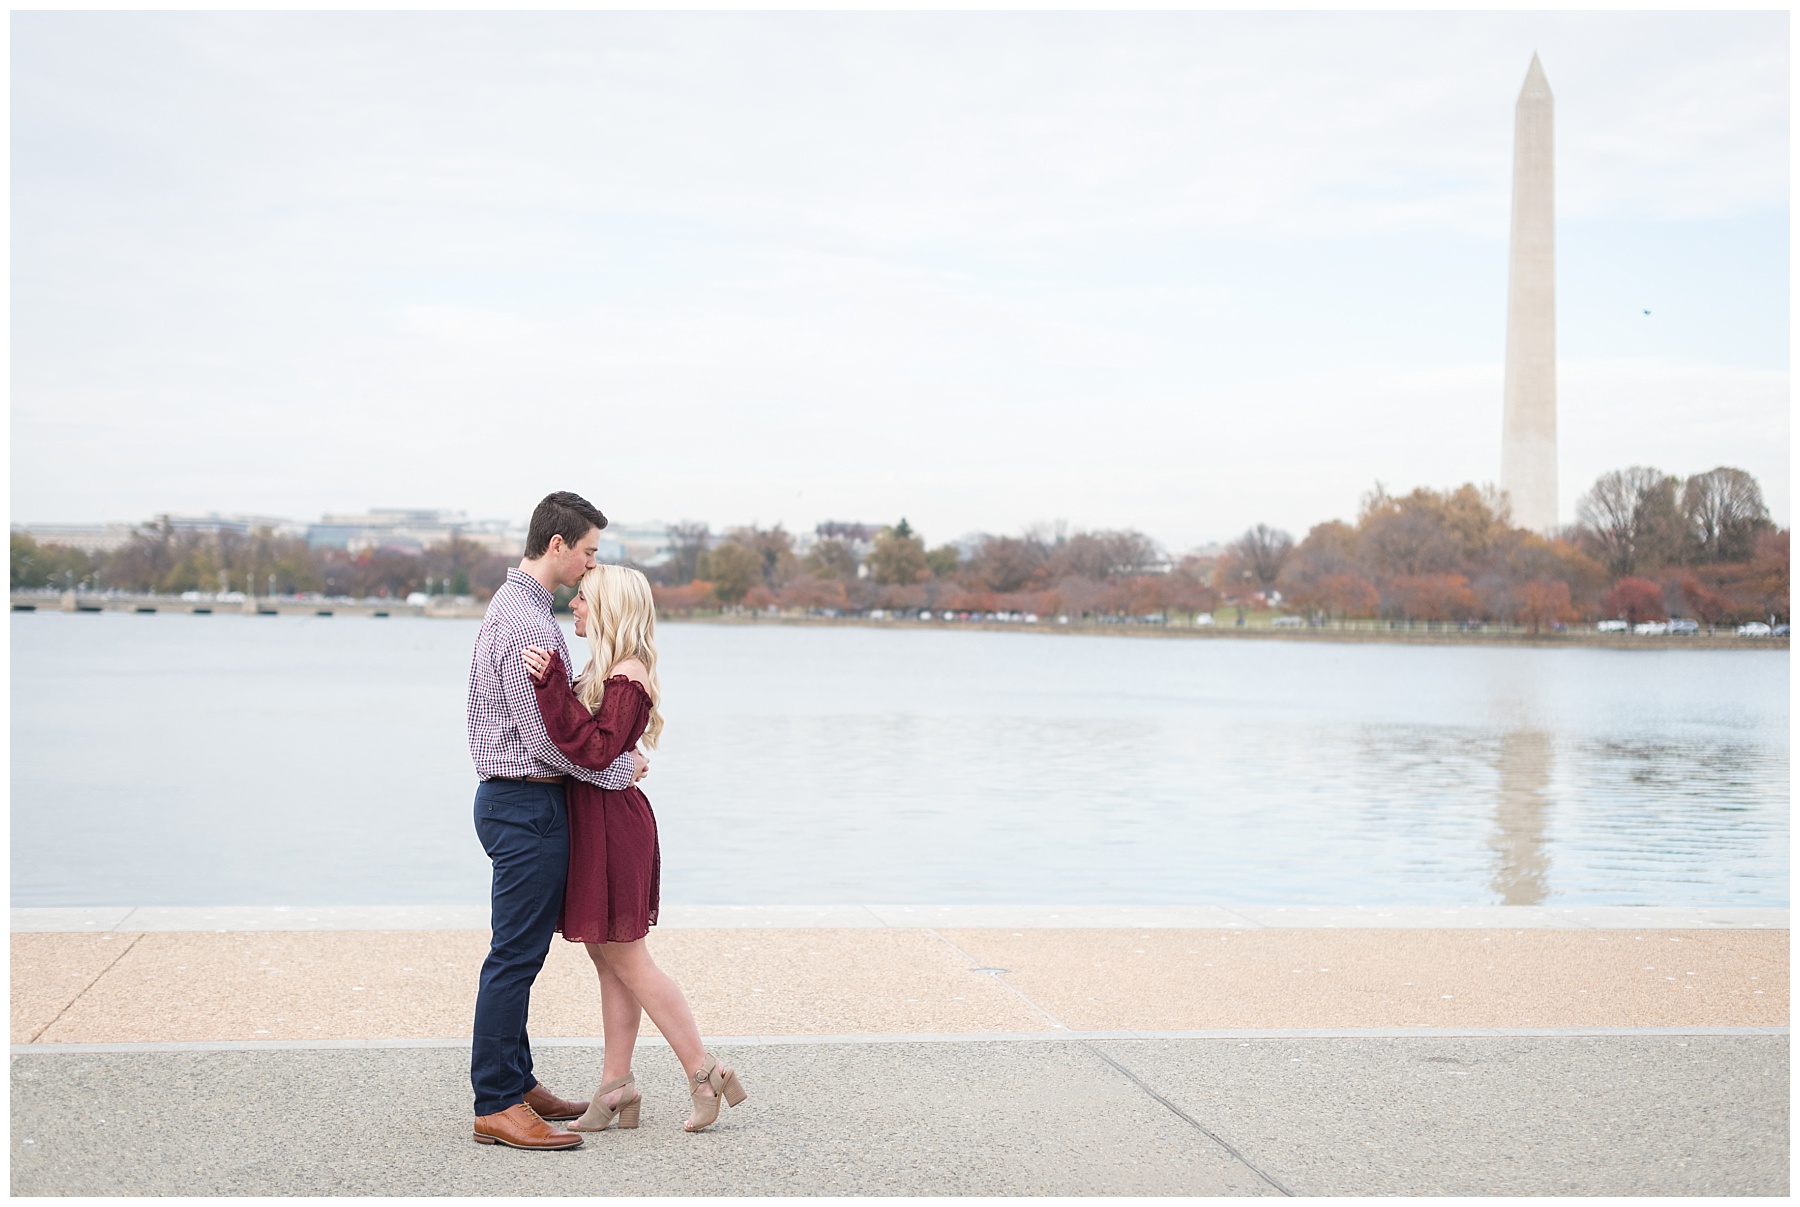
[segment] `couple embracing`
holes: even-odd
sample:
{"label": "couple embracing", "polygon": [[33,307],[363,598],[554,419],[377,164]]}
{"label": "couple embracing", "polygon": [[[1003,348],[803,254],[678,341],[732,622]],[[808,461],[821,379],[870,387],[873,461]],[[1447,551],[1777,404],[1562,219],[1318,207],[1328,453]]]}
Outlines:
{"label": "couple embracing", "polygon": [[[581,1131],[637,1127],[641,1101],[630,1067],[641,1016],[647,1011],[686,1069],[694,1104],[685,1128],[695,1132],[716,1120],[721,1097],[735,1107],[745,1096],[735,1074],[707,1053],[683,992],[653,961],[644,942],[659,905],[660,856],[653,813],[636,783],[648,768],[638,745],[654,747],[662,728],[651,591],[639,571],[595,562],[604,517],[591,503],[569,491],[548,495],[533,511],[523,559],[492,597],[476,641],[468,692],[468,737],[480,783],[474,805],[475,826],[492,864],[492,943],[481,972],[474,1022],[471,1075],[475,1099],[474,1140],[529,1149],[566,1149],[582,1144]],[[534,1078],[527,1029],[530,991],[558,929],[566,941],[583,943],[598,973],[605,1044],[603,1081],[590,1102],[562,1100]],[[590,658],[577,678],[552,608],[554,590],[573,586],[576,635],[587,638]]]}

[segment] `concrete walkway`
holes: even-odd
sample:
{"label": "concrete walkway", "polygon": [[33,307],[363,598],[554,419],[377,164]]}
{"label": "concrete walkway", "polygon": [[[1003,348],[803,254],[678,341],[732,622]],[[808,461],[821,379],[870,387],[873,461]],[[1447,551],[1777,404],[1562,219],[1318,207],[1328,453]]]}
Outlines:
{"label": "concrete walkway", "polygon": [[[456,911],[13,911],[12,1191],[16,1194],[1786,1194],[1788,964],[1786,911],[1589,912],[1249,909],[1093,910],[1082,927],[1063,910],[855,906],[783,911],[676,911],[651,940],[660,961],[685,984],[711,1042],[739,1068],[752,1098],[705,1136],[684,1135],[685,1086],[668,1050],[647,1026],[636,1069],[648,1101],[641,1130],[596,1136],[575,1153],[518,1153],[469,1143],[466,1027],[485,936]],[[597,992],[581,949],[558,941],[533,1001],[540,1077],[564,1095],[584,1096],[599,1077]]]}
{"label": "concrete walkway", "polygon": [[[646,1105],[640,1130],[599,1134],[575,1152],[537,1154],[476,1146],[466,1138],[466,1048],[14,1055],[12,1089],[13,1194],[798,1195],[804,1194],[1151,1195],[1407,1194],[1786,1195],[1788,1070],[1786,1036],[1619,1037],[879,1043],[722,1047],[752,1095],[707,1134],[685,1135],[682,1076],[666,1050],[647,1046],[637,1064]],[[595,1080],[598,1049],[551,1045],[539,1053],[540,1076],[566,1093]]]}

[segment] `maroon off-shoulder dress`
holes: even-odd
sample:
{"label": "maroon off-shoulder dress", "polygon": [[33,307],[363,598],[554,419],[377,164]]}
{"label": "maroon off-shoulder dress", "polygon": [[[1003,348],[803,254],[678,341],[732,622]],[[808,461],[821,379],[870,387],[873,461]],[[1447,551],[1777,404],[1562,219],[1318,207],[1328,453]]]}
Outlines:
{"label": "maroon off-shoulder dress", "polygon": [[[660,890],[660,856],[655,819],[646,796],[636,787],[614,792],[571,778],[566,787],[570,861],[559,930],[568,942],[621,943],[642,939],[657,920]],[[599,712],[591,715],[571,688],[559,654],[551,653],[551,665],[542,681],[532,680],[549,738],[572,762],[599,771],[636,745],[648,722],[652,703],[644,687],[623,675],[608,678]]]}

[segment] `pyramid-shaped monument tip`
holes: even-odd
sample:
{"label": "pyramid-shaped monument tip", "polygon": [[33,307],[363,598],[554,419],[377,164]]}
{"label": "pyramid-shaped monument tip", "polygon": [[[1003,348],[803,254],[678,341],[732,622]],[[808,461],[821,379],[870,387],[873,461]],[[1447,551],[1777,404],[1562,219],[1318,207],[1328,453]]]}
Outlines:
{"label": "pyramid-shaped monument tip", "polygon": [[1543,69],[1538,55],[1534,52],[1521,92],[1521,98],[1527,97],[1550,96],[1551,92],[1546,75]]}

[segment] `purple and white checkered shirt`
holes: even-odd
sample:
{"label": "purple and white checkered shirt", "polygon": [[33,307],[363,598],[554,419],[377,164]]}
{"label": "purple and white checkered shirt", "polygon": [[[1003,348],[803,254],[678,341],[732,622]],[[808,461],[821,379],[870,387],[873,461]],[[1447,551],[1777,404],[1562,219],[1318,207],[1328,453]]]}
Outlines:
{"label": "purple and white checkered shirt", "polygon": [[467,717],[469,745],[476,770],[481,779],[570,775],[608,790],[629,788],[636,768],[628,751],[602,773],[576,766],[549,739],[523,657],[525,647],[534,645],[559,651],[566,674],[572,673],[570,657],[562,632],[553,615],[553,597],[536,579],[516,568],[508,568],[506,581],[492,596],[476,640],[469,679]]}

